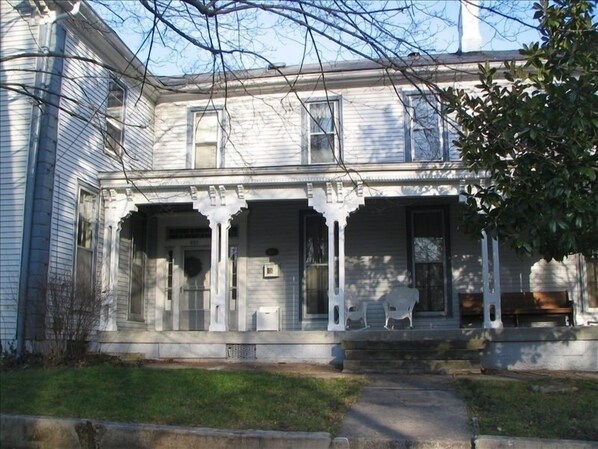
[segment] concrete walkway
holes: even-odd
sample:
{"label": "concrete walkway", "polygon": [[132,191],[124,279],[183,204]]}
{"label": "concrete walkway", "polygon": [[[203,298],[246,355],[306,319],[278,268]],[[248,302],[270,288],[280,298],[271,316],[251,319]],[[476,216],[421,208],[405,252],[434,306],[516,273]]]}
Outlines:
{"label": "concrete walkway", "polygon": [[388,447],[397,447],[396,442],[411,442],[405,447],[412,447],[416,443],[421,447],[426,447],[424,443],[443,442],[443,448],[470,448],[473,434],[468,425],[468,418],[465,404],[457,394],[451,377],[436,375],[377,375],[368,377],[373,381],[364,388],[362,395],[345,416],[342,429],[339,436],[348,438],[353,443],[350,447],[377,447],[386,442]]}

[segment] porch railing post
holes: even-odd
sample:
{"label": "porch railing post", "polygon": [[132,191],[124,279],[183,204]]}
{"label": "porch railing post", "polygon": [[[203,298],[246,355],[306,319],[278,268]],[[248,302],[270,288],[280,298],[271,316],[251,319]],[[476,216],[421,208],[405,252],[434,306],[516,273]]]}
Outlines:
{"label": "porch railing post", "polygon": [[[362,182],[357,182],[353,189],[347,190],[343,183],[339,181],[335,183],[328,182],[321,188],[314,188],[313,184],[308,183],[306,189],[309,205],[325,217],[328,229],[328,331],[345,331],[345,232],[348,216],[364,204],[365,200]],[[338,225],[338,241],[336,243],[335,230]],[[335,258],[338,247],[338,272]]]}
{"label": "porch railing post", "polygon": [[132,197],[128,194],[120,194],[113,190],[105,190],[102,191],[104,207],[104,232],[103,265],[102,288],[103,294],[102,300],[103,302],[100,317],[100,330],[105,331],[117,331],[117,298],[119,266],[120,244],[120,233],[123,220],[133,212],[137,212],[137,207]]}
{"label": "porch railing post", "polygon": [[483,324],[484,328],[502,328],[503,325],[501,315],[500,286],[500,271],[498,255],[498,241],[494,237],[492,240],[492,282],[490,278],[489,255],[489,245],[487,233],[483,230],[481,239],[482,267],[483,293],[484,311],[484,320]]}
{"label": "porch railing post", "polygon": [[227,299],[229,294],[228,275],[228,261],[229,229],[231,225],[232,218],[247,206],[242,185],[237,185],[235,189],[228,189],[224,186],[208,186],[207,190],[202,191],[194,186],[190,186],[190,192],[193,203],[193,208],[208,218],[211,231],[210,306],[210,316],[209,331],[228,331],[228,314]]}
{"label": "porch railing post", "polygon": [[[345,313],[344,294],[344,266],[345,262],[344,239],[345,218],[332,216],[331,218],[326,217],[328,229],[328,331],[335,331],[344,330]],[[335,236],[335,228],[338,224],[339,236],[337,243]],[[338,247],[338,274],[337,272],[336,255]],[[338,287],[337,284],[337,275],[338,277]]]}

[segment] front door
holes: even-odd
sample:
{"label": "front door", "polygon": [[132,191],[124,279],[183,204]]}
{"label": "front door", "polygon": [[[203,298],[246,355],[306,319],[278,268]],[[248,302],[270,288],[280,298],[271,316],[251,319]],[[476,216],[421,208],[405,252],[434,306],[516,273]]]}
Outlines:
{"label": "front door", "polygon": [[179,310],[180,315],[179,320],[179,330],[208,330],[209,326],[210,306],[210,275],[211,259],[209,250],[195,250],[184,250],[183,278]]}

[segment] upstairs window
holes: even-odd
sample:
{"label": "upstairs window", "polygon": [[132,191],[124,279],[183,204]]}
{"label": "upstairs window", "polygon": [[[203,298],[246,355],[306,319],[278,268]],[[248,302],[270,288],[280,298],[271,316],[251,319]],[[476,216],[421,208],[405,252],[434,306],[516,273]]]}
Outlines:
{"label": "upstairs window", "polygon": [[214,110],[210,111],[202,110],[193,113],[193,168],[214,168],[218,167],[218,161],[220,150],[220,146],[221,130],[219,112]]}
{"label": "upstairs window", "polygon": [[123,151],[124,133],[124,115],[126,91],[118,82],[114,80],[109,81],[106,116],[105,149],[109,154],[117,156],[122,156]]}
{"label": "upstairs window", "polygon": [[434,95],[418,93],[407,95],[405,100],[406,110],[406,160],[415,162],[422,161],[432,161],[459,160],[458,154],[452,144],[452,140],[457,139],[455,124],[448,119],[443,112],[443,106]]}
{"label": "upstairs window", "polygon": [[340,160],[340,141],[339,136],[340,132],[339,107],[339,100],[329,100],[327,101],[317,101],[311,102],[306,105],[307,111],[307,162],[310,164],[327,164],[334,163]]}

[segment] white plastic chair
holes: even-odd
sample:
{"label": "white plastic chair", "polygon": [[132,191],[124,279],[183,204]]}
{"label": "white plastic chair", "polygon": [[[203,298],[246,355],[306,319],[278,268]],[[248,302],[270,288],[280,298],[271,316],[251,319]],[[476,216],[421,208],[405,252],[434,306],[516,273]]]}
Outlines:
{"label": "white plastic chair", "polygon": [[356,322],[363,321],[363,328],[360,329],[365,329],[369,327],[367,323],[367,302],[363,301],[359,304],[348,304],[345,310],[345,328],[349,330],[349,321]]}
{"label": "white plastic chair", "polygon": [[383,305],[385,313],[385,328],[389,330],[393,328],[390,324],[391,319],[397,321],[405,318],[409,319],[410,327],[411,329],[413,327],[412,320],[412,315],[415,304],[419,301],[419,292],[416,288],[400,287],[395,287],[386,296]]}

